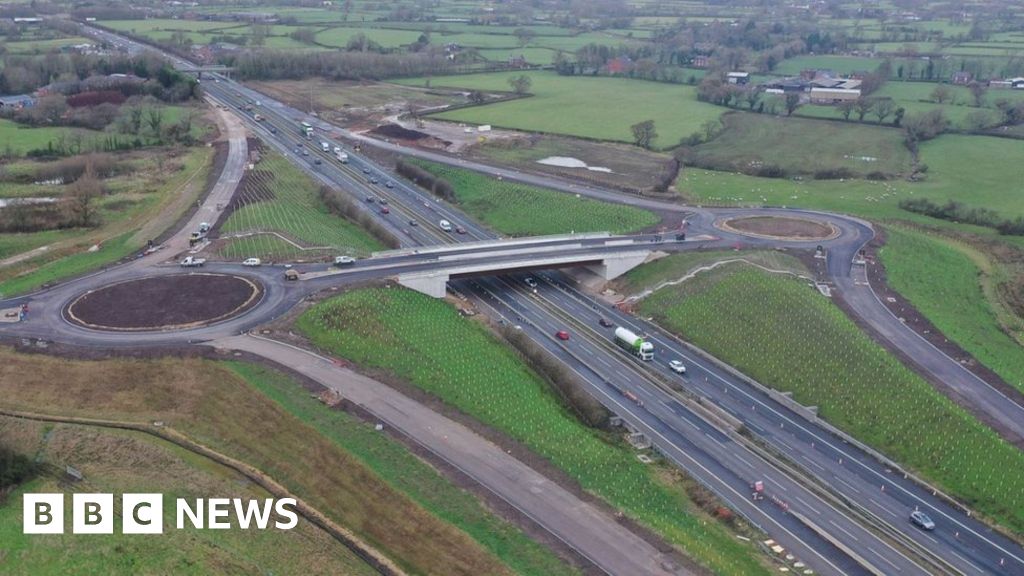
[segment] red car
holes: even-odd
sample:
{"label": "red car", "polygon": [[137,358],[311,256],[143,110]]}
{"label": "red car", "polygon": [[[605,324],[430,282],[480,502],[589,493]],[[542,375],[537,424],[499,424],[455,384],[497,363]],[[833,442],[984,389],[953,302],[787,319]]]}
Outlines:
{"label": "red car", "polygon": [[555,336],[559,339],[565,341],[569,340],[570,336],[568,332],[564,330],[559,330],[561,331],[556,332]]}
{"label": "red car", "polygon": [[465,228],[461,227],[457,227],[456,229],[456,233],[459,234],[466,234],[467,232]]}
{"label": "red car", "polygon": [[385,206],[380,209],[381,214],[389,214],[390,212],[389,207]]}

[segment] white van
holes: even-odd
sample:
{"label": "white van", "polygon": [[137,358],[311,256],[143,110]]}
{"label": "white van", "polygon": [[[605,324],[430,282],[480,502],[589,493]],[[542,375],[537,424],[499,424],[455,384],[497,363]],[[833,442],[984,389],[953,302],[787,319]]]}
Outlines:
{"label": "white van", "polygon": [[325,141],[321,142],[322,151],[325,152],[330,152],[331,148],[329,143]]}
{"label": "white van", "polygon": [[258,258],[249,258],[243,261],[243,266],[255,267],[261,265],[261,260]]}
{"label": "white van", "polygon": [[446,232],[451,232],[452,230],[452,226],[450,222],[446,220],[440,220],[439,225],[440,229]]}

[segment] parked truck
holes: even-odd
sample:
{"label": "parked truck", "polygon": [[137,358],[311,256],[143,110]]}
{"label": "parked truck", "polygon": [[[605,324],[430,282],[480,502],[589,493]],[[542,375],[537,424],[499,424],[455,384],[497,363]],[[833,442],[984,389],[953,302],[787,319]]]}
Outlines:
{"label": "parked truck", "polygon": [[628,329],[620,326],[615,329],[614,336],[615,343],[626,351],[644,361],[649,361],[654,359],[654,347],[652,343],[648,342]]}

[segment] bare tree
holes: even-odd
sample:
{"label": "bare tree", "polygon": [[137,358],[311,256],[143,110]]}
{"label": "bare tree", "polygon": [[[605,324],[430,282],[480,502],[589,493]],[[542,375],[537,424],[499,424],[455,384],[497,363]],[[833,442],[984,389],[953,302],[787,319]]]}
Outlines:
{"label": "bare tree", "polygon": [[874,114],[878,119],[878,123],[883,123],[885,119],[892,115],[895,110],[895,104],[892,99],[884,98],[876,99],[873,109]]}
{"label": "bare tree", "polygon": [[952,96],[952,92],[948,86],[944,84],[940,84],[931,92],[931,99],[938,104],[942,104],[948,100],[950,100]]}
{"label": "bare tree", "polygon": [[856,105],[854,101],[847,100],[840,102],[836,105],[836,110],[843,116],[844,120],[849,120],[850,116],[854,110]]}
{"label": "bare tree", "polygon": [[653,142],[658,137],[653,120],[647,120],[630,126],[636,145],[646,149],[650,149]]}
{"label": "bare tree", "polygon": [[983,103],[985,95],[987,91],[987,87],[979,82],[972,82],[968,87],[972,96],[975,107],[981,107]]}
{"label": "bare tree", "polygon": [[508,80],[508,84],[512,87],[514,92],[519,95],[526,94],[532,86],[532,81],[530,77],[524,74],[516,77],[510,77]]}
{"label": "bare tree", "polygon": [[513,33],[516,37],[520,47],[525,47],[535,38],[536,34],[534,30],[527,28],[516,28]]}
{"label": "bare tree", "polygon": [[97,223],[96,212],[94,205],[95,200],[103,194],[103,185],[96,176],[92,163],[90,161],[82,174],[71,186],[67,197],[70,209],[77,225],[85,227],[91,226]]}
{"label": "bare tree", "polygon": [[162,138],[161,128],[163,121],[163,110],[159,107],[152,107],[148,109],[147,118],[147,124],[153,134],[154,138],[159,142]]}
{"label": "bare tree", "polygon": [[796,93],[789,93],[791,94],[786,94],[784,103],[787,114],[787,116],[791,116],[795,110],[799,107],[800,103],[800,95]]}
{"label": "bare tree", "polygon": [[864,117],[869,113],[875,104],[874,100],[864,97],[860,97],[855,101],[854,106],[858,116],[858,121],[863,122]]}

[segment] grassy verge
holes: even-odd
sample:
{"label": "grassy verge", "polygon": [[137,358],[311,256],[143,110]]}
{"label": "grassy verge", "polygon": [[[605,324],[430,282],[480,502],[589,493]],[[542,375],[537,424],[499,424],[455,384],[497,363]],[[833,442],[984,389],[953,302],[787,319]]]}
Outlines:
{"label": "grassy verge", "polygon": [[[394,560],[403,569],[413,573],[476,574],[508,574],[512,572],[500,559],[458,528],[442,520],[385,481],[357,457],[262,394],[225,367],[209,361],[189,359],[77,361],[37,355],[22,355],[0,348],[0,404],[10,409],[145,422],[159,420],[190,438],[262,470],[293,493]],[[125,462],[131,462],[131,455],[122,453]],[[147,473],[157,472],[143,466]]]}
{"label": "grassy verge", "polygon": [[573,570],[561,562],[549,551],[527,537],[519,530],[488,512],[472,495],[454,486],[434,469],[407,451],[403,446],[344,412],[329,410],[289,378],[280,373],[257,365],[233,362],[228,365],[253,387],[287,411],[345,450],[353,454],[399,492],[404,493],[433,514],[463,530],[509,565],[518,574],[539,576],[573,574]]}
{"label": "grassy verge", "polygon": [[[993,305],[993,297],[986,294],[982,284],[994,271],[981,269],[972,256],[972,248],[906,229],[888,227],[887,242],[880,252],[890,286],[905,297],[945,335],[1003,378],[1008,383],[1024,392],[1024,347],[1009,334],[1024,334],[1021,319],[996,309]],[[982,256],[981,263],[988,264]]]}
{"label": "grassy verge", "polygon": [[409,160],[448,181],[453,186],[460,209],[500,233],[515,236],[554,234],[574,232],[608,231],[616,233],[633,232],[655,224],[659,221],[657,214],[627,206],[581,198],[528,185],[503,181],[472,171],[419,160]]}
{"label": "grassy verge", "polygon": [[278,154],[268,153],[252,172],[247,174],[241,189],[234,199],[235,210],[220,228],[222,235],[244,234],[256,232],[275,232],[295,242],[298,246],[291,245],[274,236],[263,234],[232,238],[224,256],[237,257],[244,254],[265,259],[315,257],[341,252],[362,255],[383,248],[380,243],[358,226],[349,221],[331,214],[318,197],[319,186],[294,165]]}
{"label": "grassy verge", "polygon": [[[640,312],[761,382],[779,390],[791,391],[798,402],[819,407],[820,416],[921,474],[1000,523],[1020,533],[1024,527],[1024,454],[951,402],[860,331],[838,308],[806,286],[806,281],[764,273],[746,265],[731,264],[700,275],[691,281],[658,291],[641,303]],[[737,302],[758,303],[744,307]]]}
{"label": "grassy verge", "polygon": [[448,304],[407,290],[378,288],[350,292],[320,304],[301,316],[296,325],[318,345],[365,366],[385,369],[519,441],[573,477],[587,491],[593,492],[648,526],[720,574],[766,574],[753,548],[736,541],[724,528],[698,513],[679,485],[665,482],[659,472],[640,463],[629,448],[581,424],[559,404],[558,399],[522,361],[483,327],[466,321]]}
{"label": "grassy verge", "polygon": [[[73,488],[62,482],[59,474],[42,475],[21,487],[0,504],[0,538],[4,552],[0,557],[0,572],[10,575],[94,574],[99,575],[161,574],[271,574],[300,576],[306,574],[372,576],[376,571],[311,523],[301,521],[294,530],[175,530],[174,499],[224,496],[262,499],[270,496],[256,486],[240,483],[237,473],[173,445],[144,435],[83,426],[46,424],[0,417],[0,443],[35,457],[61,471],[67,463],[82,471],[86,480]],[[114,535],[22,535],[21,493],[65,493],[65,531],[70,531],[70,492],[112,492],[115,496],[122,493],[149,492],[164,493],[164,534],[147,538],[120,534],[116,521]]]}

